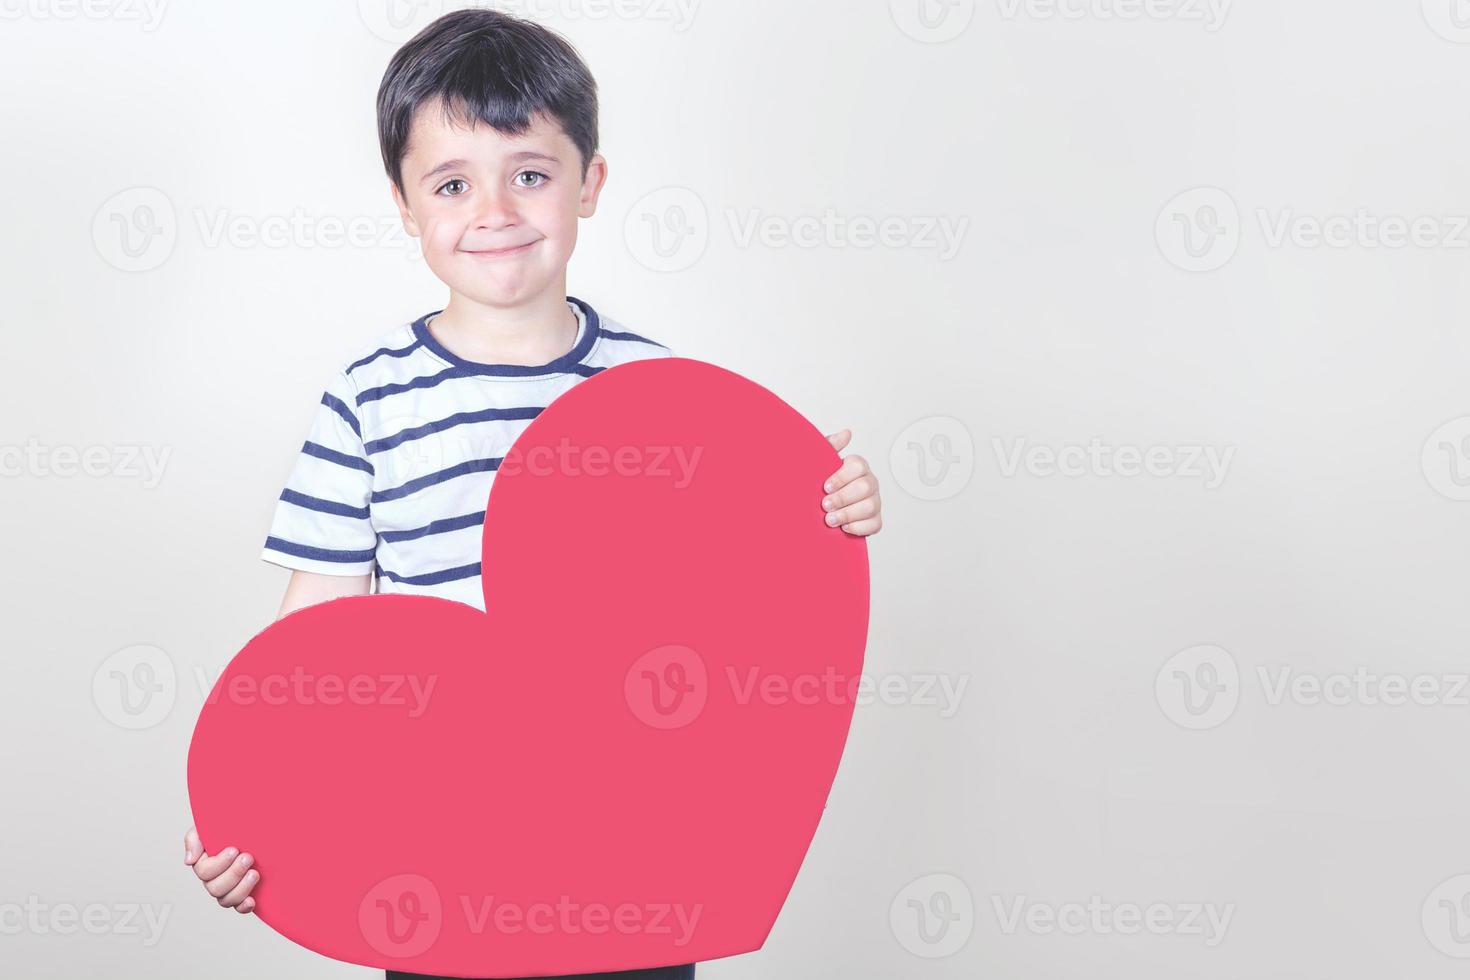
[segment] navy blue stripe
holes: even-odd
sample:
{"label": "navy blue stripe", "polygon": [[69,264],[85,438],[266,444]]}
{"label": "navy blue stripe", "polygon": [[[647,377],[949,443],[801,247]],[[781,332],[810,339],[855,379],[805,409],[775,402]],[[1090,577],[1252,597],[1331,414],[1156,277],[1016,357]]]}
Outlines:
{"label": "navy blue stripe", "polygon": [[435,374],[417,377],[408,381],[383,385],[360,392],[356,397],[357,406],[406,391],[434,387],[444,381],[470,377],[489,376],[530,377],[560,373],[573,373],[583,376],[590,376],[600,372],[582,363],[604,333],[599,316],[592,307],[576,297],[568,296],[567,300],[582,311],[586,324],[581,337],[574,348],[562,357],[542,365],[521,365],[489,364],[463,359],[440,344],[427,327],[427,321],[438,312],[426,314],[411,324],[417,342],[451,366]]}
{"label": "navy blue stripe", "polygon": [[404,576],[392,571],[379,567],[378,572],[380,577],[404,584],[429,586],[474,577],[481,574],[481,563],[445,569],[435,572],[409,576]]}
{"label": "navy blue stripe", "polygon": [[604,329],[602,333],[605,338],[616,340],[626,340],[639,342],[658,347],[663,347],[663,345],[644,337],[631,332],[617,331],[613,331]]}
{"label": "navy blue stripe", "polygon": [[353,430],[361,438],[361,427],[353,412],[341,401],[329,393],[324,393],[321,404],[333,409]]}
{"label": "navy blue stripe", "polygon": [[371,474],[375,472],[371,463],[364,459],[342,453],[320,445],[308,440],[303,445],[302,452],[308,455],[328,461],[346,467],[363,471]]}
{"label": "navy blue stripe", "polygon": [[371,510],[367,507],[357,508],[350,505],[314,497],[287,488],[281,493],[280,500],[316,511],[341,516],[367,519]]}
{"label": "navy blue stripe", "polygon": [[487,421],[514,419],[533,419],[543,411],[543,407],[515,407],[511,408],[493,408],[475,412],[458,413],[447,418],[404,430],[387,437],[368,442],[364,447],[369,454],[385,451],[403,443],[452,428],[459,425]]}
{"label": "navy blue stripe", "polygon": [[438,520],[421,527],[399,531],[384,531],[380,536],[384,542],[393,542],[411,540],[434,534],[442,533],[484,524],[485,511]]}
{"label": "navy blue stripe", "polygon": [[497,470],[503,457],[494,458],[469,460],[446,469],[417,478],[399,486],[373,492],[370,502],[377,503],[397,499],[403,497],[430,486],[471,473]]}
{"label": "navy blue stripe", "polygon": [[375,549],[356,551],[325,549],[297,543],[271,536],[266,539],[266,548],[286,554],[311,559],[330,562],[355,563],[375,559]]}
{"label": "navy blue stripe", "polygon": [[586,326],[573,349],[561,357],[541,365],[521,365],[489,364],[463,359],[440,344],[428,328],[427,322],[435,313],[426,314],[412,324],[414,335],[432,353],[461,372],[457,377],[476,376],[496,376],[529,377],[573,371],[590,353],[602,334],[599,316],[590,305],[573,296],[566,296],[567,301],[582,311]]}
{"label": "navy blue stripe", "polygon": [[409,381],[394,382],[389,385],[379,385],[366,391],[357,392],[357,403],[360,407],[364,404],[406,391],[412,391],[416,388],[432,388],[442,381],[449,381],[454,378],[469,378],[470,374],[456,367],[446,367],[437,375],[424,375]]}
{"label": "navy blue stripe", "polygon": [[417,377],[409,381],[387,384],[362,391],[356,397],[356,402],[359,407],[367,402],[381,399],[390,395],[416,389],[433,387],[446,380],[473,376],[473,373],[458,367],[450,367],[437,374]]}
{"label": "navy blue stripe", "polygon": [[423,344],[417,339],[407,347],[398,349],[382,348],[371,354],[349,365],[345,370],[349,374],[355,369],[365,365],[382,356],[397,358],[405,356],[411,353]]}

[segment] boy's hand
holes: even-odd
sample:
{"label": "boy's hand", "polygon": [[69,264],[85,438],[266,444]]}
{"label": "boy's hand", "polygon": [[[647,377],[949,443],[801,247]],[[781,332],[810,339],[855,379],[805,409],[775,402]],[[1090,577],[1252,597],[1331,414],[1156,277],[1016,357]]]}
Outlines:
{"label": "boy's hand", "polygon": [[249,895],[260,879],[259,871],[251,869],[253,858],[248,854],[240,854],[236,847],[229,847],[213,856],[205,854],[195,828],[191,827],[185,835],[185,863],[191,865],[207,891],[223,907],[232,907],[242,914],[251,913],[255,907],[255,899]]}
{"label": "boy's hand", "polygon": [[[860,536],[872,535],[882,528],[881,505],[876,478],[871,472],[865,459],[854,454],[843,458],[842,466],[830,476],[823,487],[825,494],[822,504],[828,526],[840,526],[845,532]],[[846,429],[825,437],[839,453],[851,440],[851,430]]]}

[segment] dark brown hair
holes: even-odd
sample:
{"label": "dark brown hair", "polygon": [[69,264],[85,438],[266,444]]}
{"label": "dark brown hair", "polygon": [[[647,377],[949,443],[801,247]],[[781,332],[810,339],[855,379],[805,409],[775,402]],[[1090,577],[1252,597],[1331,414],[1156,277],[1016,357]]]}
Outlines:
{"label": "dark brown hair", "polygon": [[382,157],[388,176],[402,193],[402,165],[414,116],[420,106],[440,104],[447,121],[482,122],[509,136],[525,132],[540,112],[556,120],[580,152],[583,176],[598,145],[596,81],[574,48],[558,34],[536,23],[493,10],[472,8],[448,13],[428,25],[395,53],[384,75],[377,96],[378,131]]}

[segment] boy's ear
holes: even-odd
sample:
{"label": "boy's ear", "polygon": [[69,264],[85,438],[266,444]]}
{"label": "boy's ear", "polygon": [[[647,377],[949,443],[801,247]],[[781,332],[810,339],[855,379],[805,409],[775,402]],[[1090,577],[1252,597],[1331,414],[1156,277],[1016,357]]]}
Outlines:
{"label": "boy's ear", "polygon": [[598,200],[600,192],[606,181],[608,171],[606,159],[600,153],[594,153],[589,163],[586,175],[582,181],[578,217],[589,218],[595,215]]}
{"label": "boy's ear", "polygon": [[409,210],[403,195],[397,185],[390,180],[390,189],[395,203],[398,208],[405,230],[410,237],[420,238],[420,230]]}

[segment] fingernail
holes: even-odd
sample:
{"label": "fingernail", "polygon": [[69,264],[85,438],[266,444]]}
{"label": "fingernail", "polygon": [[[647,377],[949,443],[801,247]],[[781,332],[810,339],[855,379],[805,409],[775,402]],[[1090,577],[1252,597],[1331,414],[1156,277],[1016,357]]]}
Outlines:
{"label": "fingernail", "polygon": [[245,875],[245,880],[252,882],[258,879],[258,873],[254,871],[251,871]]}
{"label": "fingernail", "polygon": [[245,855],[240,858],[240,863],[243,868],[249,868],[253,862],[253,858],[249,855]]}
{"label": "fingernail", "polygon": [[834,501],[830,498],[826,498],[823,502],[823,507],[827,510],[831,510],[834,506]]}
{"label": "fingernail", "polygon": [[236,848],[230,847],[223,852],[224,856],[231,859],[235,857],[238,852]]}
{"label": "fingernail", "polygon": [[831,492],[833,488],[832,480],[824,484],[824,492]]}
{"label": "fingernail", "polygon": [[826,518],[828,525],[835,525],[838,520],[838,516],[834,513],[829,513]]}

